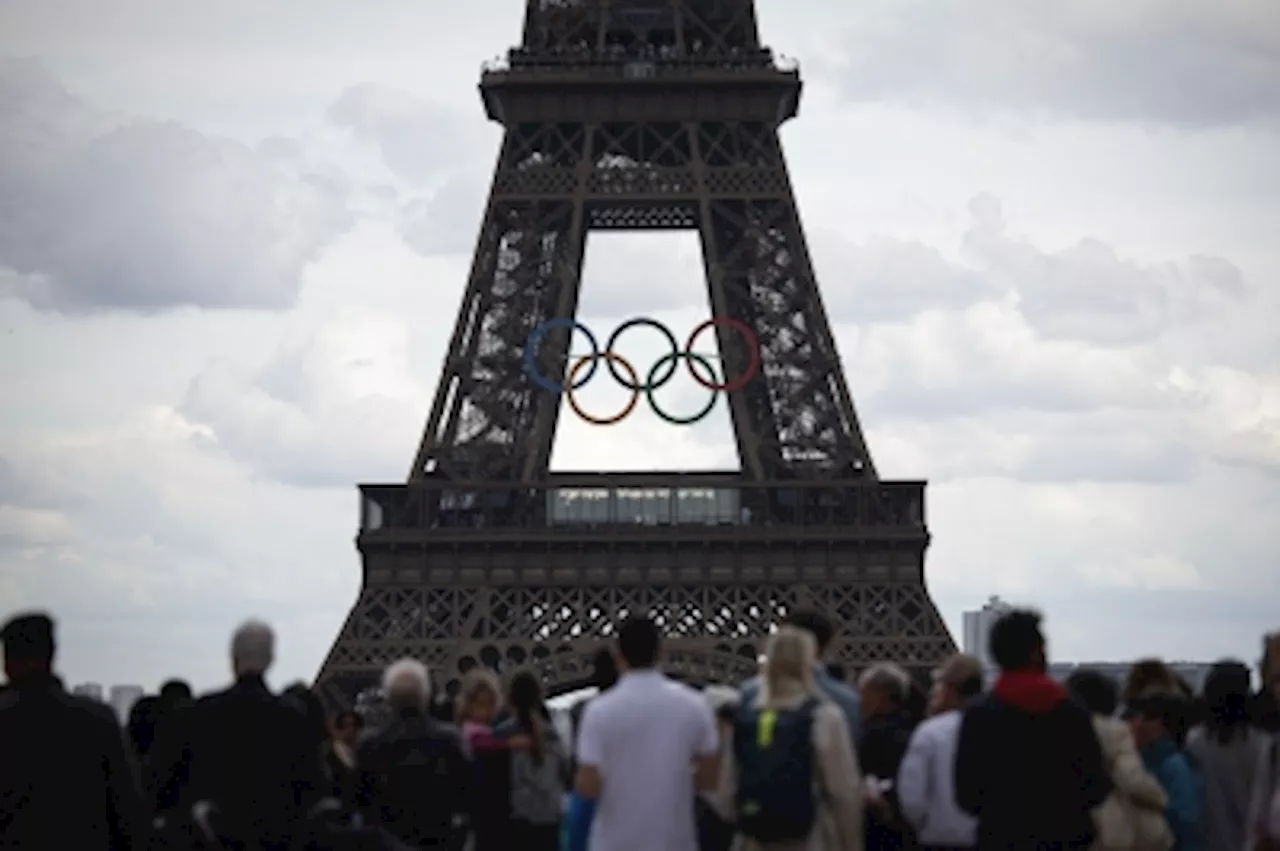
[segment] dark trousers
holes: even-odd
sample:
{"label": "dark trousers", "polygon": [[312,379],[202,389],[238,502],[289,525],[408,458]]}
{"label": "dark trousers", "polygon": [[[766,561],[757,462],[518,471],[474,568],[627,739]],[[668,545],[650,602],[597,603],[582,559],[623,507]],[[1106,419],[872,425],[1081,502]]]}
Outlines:
{"label": "dark trousers", "polygon": [[534,824],[517,819],[513,819],[509,825],[511,842],[509,849],[513,851],[556,851],[560,848],[560,840],[561,826],[558,822],[553,824]]}

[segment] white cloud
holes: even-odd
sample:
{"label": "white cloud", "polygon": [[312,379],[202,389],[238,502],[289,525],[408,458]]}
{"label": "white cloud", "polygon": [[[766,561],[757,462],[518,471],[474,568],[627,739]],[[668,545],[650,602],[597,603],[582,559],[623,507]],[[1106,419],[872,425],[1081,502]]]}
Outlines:
{"label": "white cloud", "polygon": [[914,102],[928,108],[1077,116],[1092,120],[1151,123],[1187,128],[1280,118],[1280,9],[1264,0],[1232,0],[1211,4],[1191,3],[1172,6],[1159,0],[1135,0],[1122,4],[1086,0],[1045,8],[1008,0],[984,3],[980,10],[959,0],[932,2],[879,0],[850,7],[847,23],[832,34],[843,50],[830,52],[841,67],[846,93],[860,100],[890,99]]}
{"label": "white cloud", "polygon": [[393,476],[408,467],[428,402],[408,370],[408,327],[393,320],[365,320],[320,328],[304,339],[289,342],[258,372],[248,375],[215,365],[192,381],[181,410],[194,421],[207,424],[212,438],[222,449],[276,480],[303,486],[340,487],[379,473]]}
{"label": "white cloud", "polygon": [[964,238],[963,249],[995,284],[1017,292],[1019,311],[1045,336],[1089,341],[1100,345],[1127,346],[1188,325],[1207,325],[1257,294],[1244,282],[1241,270],[1222,258],[1195,256],[1181,264],[1169,263],[1145,266],[1121,258],[1115,248],[1096,239],[1084,239],[1064,251],[1049,253],[1009,234],[999,200],[987,195],[975,198],[969,207],[976,221]]}
{"label": "white cloud", "polygon": [[102,115],[73,98],[35,63],[0,60],[0,220],[0,263],[26,276],[10,281],[10,292],[45,308],[79,311],[107,308],[151,310],[187,305],[286,308],[296,296],[299,274],[327,241],[350,225],[341,194],[325,181],[292,178],[249,147],[173,124]]}
{"label": "white cloud", "polygon": [[452,108],[431,102],[407,92],[371,83],[347,87],[330,109],[329,117],[336,125],[349,129],[356,137],[376,145],[389,166],[405,180],[422,182],[476,158],[478,145],[482,150],[491,150],[493,146],[484,144],[494,133],[485,134],[473,115],[461,114]]}
{"label": "white cloud", "polygon": [[1097,348],[1083,342],[1041,339],[1012,304],[987,302],[958,313],[928,310],[908,322],[871,327],[858,336],[855,349],[844,351],[846,369],[864,402],[890,414],[931,417],[1017,409],[1082,412],[1110,406],[1152,408],[1164,407],[1175,392],[1161,373],[1161,360],[1138,349],[1117,351]]}

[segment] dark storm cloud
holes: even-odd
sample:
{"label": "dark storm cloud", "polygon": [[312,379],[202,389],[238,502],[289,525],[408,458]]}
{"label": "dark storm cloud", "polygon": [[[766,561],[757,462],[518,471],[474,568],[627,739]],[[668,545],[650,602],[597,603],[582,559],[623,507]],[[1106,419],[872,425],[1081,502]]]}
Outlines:
{"label": "dark storm cloud", "polygon": [[1133,122],[1185,127],[1221,126],[1280,117],[1280,6],[1268,0],[1226,0],[1222,2],[1170,4],[1161,0],[1132,0],[1121,4],[1092,0],[1047,5],[1008,0],[987,0],[980,5],[954,0],[879,0],[847,6],[852,25],[839,32],[839,72],[843,89],[851,99],[921,103],[934,107],[1046,114],[1109,122]]}
{"label": "dark storm cloud", "polygon": [[0,60],[0,222],[0,263],[22,274],[12,293],[41,308],[75,313],[110,308],[150,311],[183,306],[288,308],[295,300],[301,271],[328,241],[350,225],[343,197],[330,183],[293,176],[275,166],[269,158],[237,142],[205,135],[176,124],[103,116],[73,97],[36,63]]}

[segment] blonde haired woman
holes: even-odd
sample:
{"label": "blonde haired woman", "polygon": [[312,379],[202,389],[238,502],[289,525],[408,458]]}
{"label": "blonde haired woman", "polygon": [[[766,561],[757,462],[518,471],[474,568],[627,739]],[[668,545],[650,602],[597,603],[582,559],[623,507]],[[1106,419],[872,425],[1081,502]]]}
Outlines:
{"label": "blonde haired woman", "polygon": [[[864,845],[862,780],[846,719],[840,708],[825,699],[813,680],[818,655],[812,634],[785,626],[768,639],[760,690],[749,712],[741,713],[735,723],[735,740],[728,743],[723,756],[720,786],[716,795],[716,807],[727,820],[744,825],[739,804],[746,758],[751,757],[740,749],[747,743],[758,742],[763,747],[768,747],[766,730],[783,727],[782,713],[793,715],[813,707],[809,746],[813,769],[813,797],[817,812],[806,838],[766,840],[739,835],[737,851],[862,851]],[[801,744],[775,741],[778,746],[805,747]],[[761,722],[757,734],[756,721]]]}

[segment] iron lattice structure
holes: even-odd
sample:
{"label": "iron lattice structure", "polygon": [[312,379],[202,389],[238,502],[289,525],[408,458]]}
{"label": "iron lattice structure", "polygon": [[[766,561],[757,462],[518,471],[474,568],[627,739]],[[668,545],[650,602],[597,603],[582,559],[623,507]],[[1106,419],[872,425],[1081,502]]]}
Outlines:
{"label": "iron lattice structure", "polygon": [[[469,666],[536,665],[554,694],[583,684],[589,657],[627,613],[651,612],[669,633],[669,668],[694,682],[733,680],[753,674],[762,640],[781,616],[798,606],[825,608],[841,627],[835,656],[853,670],[883,659],[925,670],[956,648],[924,585],[924,482],[881,482],[867,449],[817,286],[777,131],[797,113],[802,84],[797,70],[759,43],[753,0],[528,0],[522,44],[483,70],[480,89],[488,117],[506,128],[464,298],[431,412],[406,485],[362,486],[364,510],[358,541],[365,569],[363,590],[322,668],[317,686],[332,703],[347,704],[392,660],[409,654],[431,665],[450,692]],[[524,344],[538,323],[575,316],[586,237],[591,230],[698,230],[712,315],[745,322],[762,344],[759,376],[728,399],[741,467],[737,473],[551,474],[548,467],[562,398],[538,388],[523,370]],[[537,360],[543,376],[564,380],[570,335],[559,329],[542,339]],[[733,328],[715,329],[726,374],[744,370],[750,353]]]}

